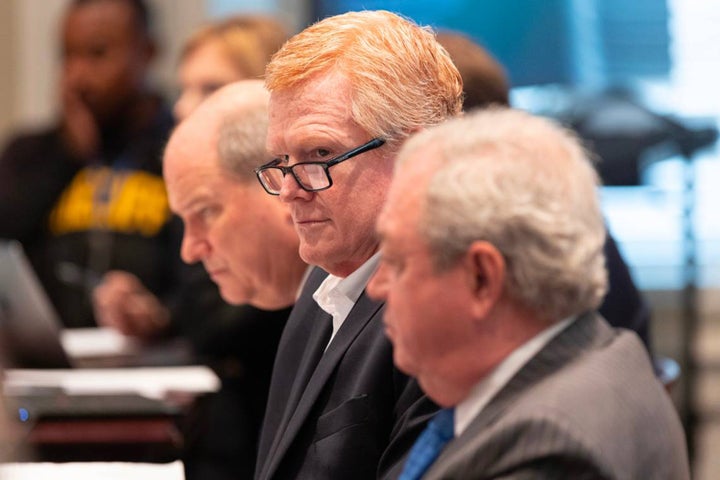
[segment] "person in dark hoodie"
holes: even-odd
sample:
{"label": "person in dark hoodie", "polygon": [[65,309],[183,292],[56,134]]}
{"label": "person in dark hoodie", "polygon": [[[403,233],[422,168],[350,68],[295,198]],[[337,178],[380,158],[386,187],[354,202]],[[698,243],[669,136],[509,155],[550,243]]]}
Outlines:
{"label": "person in dark hoodie", "polygon": [[[148,88],[147,73],[156,52],[147,6],[141,0],[74,0],[69,6],[62,21],[61,36],[60,114],[55,124],[46,130],[22,134],[12,139],[0,157],[0,238],[19,239],[66,327],[96,326],[91,299],[92,291],[103,275],[110,270],[124,271],[138,279],[160,298],[173,291],[177,278],[179,238],[168,205],[161,169],[161,153],[173,124],[171,112],[159,95]],[[134,306],[142,310],[161,310],[161,301]],[[157,317],[159,322],[168,322],[168,313]]]}

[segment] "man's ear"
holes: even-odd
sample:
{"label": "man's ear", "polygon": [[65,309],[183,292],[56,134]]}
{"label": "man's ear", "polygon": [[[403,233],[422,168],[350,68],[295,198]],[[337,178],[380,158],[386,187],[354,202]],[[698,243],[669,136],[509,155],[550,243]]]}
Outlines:
{"label": "man's ear", "polygon": [[483,241],[476,241],[471,244],[466,253],[465,259],[473,300],[473,313],[475,318],[485,318],[502,297],[506,274],[506,264],[503,256],[499,250],[489,242]]}

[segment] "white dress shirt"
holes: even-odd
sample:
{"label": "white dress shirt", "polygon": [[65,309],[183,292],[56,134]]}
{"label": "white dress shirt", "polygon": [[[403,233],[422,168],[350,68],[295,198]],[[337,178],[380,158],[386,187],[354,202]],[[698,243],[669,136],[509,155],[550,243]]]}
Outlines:
{"label": "white dress shirt", "polygon": [[357,301],[379,264],[381,254],[377,252],[356,270],[347,277],[339,277],[329,274],[313,294],[313,298],[322,309],[332,316],[333,329],[328,345],[331,343],[337,332]]}
{"label": "white dress shirt", "polygon": [[475,385],[468,396],[455,407],[454,427],[455,437],[461,435],[473,420],[491,400],[530,359],[555,337],[559,333],[577,318],[571,317],[546,328],[515,350],[493,369],[491,373]]}

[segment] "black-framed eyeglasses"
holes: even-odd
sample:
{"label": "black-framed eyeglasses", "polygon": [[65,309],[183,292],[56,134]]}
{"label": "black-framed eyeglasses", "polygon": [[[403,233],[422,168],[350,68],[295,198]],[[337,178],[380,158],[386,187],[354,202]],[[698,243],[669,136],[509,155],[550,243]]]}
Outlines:
{"label": "black-framed eyeglasses", "polygon": [[282,185],[283,178],[290,173],[302,189],[309,192],[316,192],[330,188],[333,183],[329,172],[329,168],[353,157],[382,146],[386,141],[381,138],[375,138],[364,144],[325,162],[300,162],[288,167],[279,165],[282,159],[277,158],[255,169],[256,176],[266,192],[272,195],[279,195]]}

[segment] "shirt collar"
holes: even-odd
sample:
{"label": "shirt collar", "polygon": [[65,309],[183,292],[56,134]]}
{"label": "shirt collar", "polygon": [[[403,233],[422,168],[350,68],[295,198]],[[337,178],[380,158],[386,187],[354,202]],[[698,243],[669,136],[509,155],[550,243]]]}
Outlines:
{"label": "shirt collar", "polygon": [[359,298],[377,267],[380,260],[380,252],[377,252],[352,273],[344,278],[329,274],[313,294],[313,298],[322,309],[333,317],[333,331],[331,339],[337,332]]}
{"label": "shirt collar", "polygon": [[554,324],[540,332],[511,353],[485,377],[473,387],[469,395],[457,405],[455,412],[455,437],[461,435],[467,428],[472,421],[490,401],[511,379],[526,363],[568,325],[575,321],[576,317],[570,317]]}

